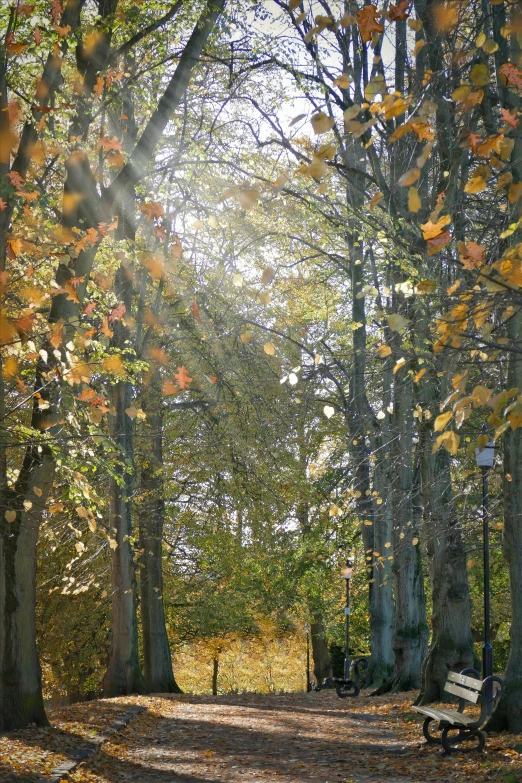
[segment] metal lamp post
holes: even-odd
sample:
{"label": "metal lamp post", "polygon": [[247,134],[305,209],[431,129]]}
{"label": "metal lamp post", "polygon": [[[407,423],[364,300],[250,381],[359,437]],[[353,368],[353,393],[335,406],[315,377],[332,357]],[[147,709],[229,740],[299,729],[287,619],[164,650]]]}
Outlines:
{"label": "metal lamp post", "polygon": [[344,611],[345,617],[345,649],[344,672],[344,678],[335,680],[337,694],[341,699],[348,696],[355,697],[360,693],[360,688],[359,681],[361,674],[361,670],[365,670],[369,664],[365,657],[360,657],[355,660],[353,665],[354,673],[353,679],[350,675],[352,667],[350,656],[350,583],[353,573],[353,566],[351,561],[347,560],[342,570],[342,575],[345,581],[346,587],[346,598]]}
{"label": "metal lamp post", "polygon": [[350,560],[347,560],[342,570],[342,574],[346,584],[346,598],[344,611],[345,617],[345,649],[344,672],[345,681],[350,679],[350,668],[351,668],[350,653],[350,583],[353,573],[353,566]]}
{"label": "metal lamp post", "polygon": [[[486,678],[493,674],[493,649],[491,643],[490,593],[489,546],[489,506],[488,473],[494,464],[495,446],[494,441],[489,441],[481,451],[478,447],[475,451],[477,464],[481,468],[482,474],[482,510],[483,532],[483,562],[484,584],[484,633],[482,678]],[[483,431],[487,433],[485,425]]]}

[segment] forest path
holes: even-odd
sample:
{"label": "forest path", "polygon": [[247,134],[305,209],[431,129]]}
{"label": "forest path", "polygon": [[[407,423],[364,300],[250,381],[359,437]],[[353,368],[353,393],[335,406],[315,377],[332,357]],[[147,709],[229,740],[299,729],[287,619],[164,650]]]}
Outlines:
{"label": "forest path", "polygon": [[[310,780],[316,783],[407,783],[504,781],[507,769],[513,769],[511,754],[500,758],[498,753],[443,756],[439,747],[418,747],[422,739],[421,726],[411,708],[412,694],[375,699],[363,694],[356,699],[339,699],[331,692],[286,695],[190,696],[156,696],[117,700],[126,703],[139,703],[146,709],[123,731],[104,744],[99,754],[82,764],[70,779],[76,783],[237,783],[305,783]],[[507,777],[509,783],[519,779]]]}

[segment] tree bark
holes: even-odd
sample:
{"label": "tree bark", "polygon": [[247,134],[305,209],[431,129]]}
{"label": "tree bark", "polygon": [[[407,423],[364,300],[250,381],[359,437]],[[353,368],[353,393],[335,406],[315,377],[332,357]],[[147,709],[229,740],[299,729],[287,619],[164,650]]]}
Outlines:
{"label": "tree bark", "polygon": [[311,635],[313,662],[313,670],[318,688],[324,680],[332,677],[332,671],[330,657],[325,636],[325,630],[323,620],[320,614],[315,613],[311,625]]}
{"label": "tree bark", "polygon": [[155,693],[181,693],[173,673],[171,652],[166,627],[163,597],[162,548],[165,511],[163,468],[163,415],[160,378],[157,370],[144,393],[142,407],[147,416],[144,432],[146,448],[142,456],[140,519],[140,590],[145,684],[149,691]]}
{"label": "tree bark", "polygon": [[132,421],[125,411],[132,406],[132,389],[129,382],[119,381],[110,387],[110,400],[115,413],[110,418],[111,437],[119,449],[119,460],[114,475],[110,477],[109,492],[110,501],[109,512],[111,532],[117,545],[112,552],[111,578],[112,584],[112,619],[110,656],[102,687],[104,697],[111,697],[134,693],[144,693],[146,689],[140,669],[138,656],[137,589],[133,548],[131,543],[132,533],[132,496],[134,484]]}
{"label": "tree bark", "polygon": [[[503,483],[504,521],[502,547],[504,556],[508,566],[511,597],[511,614],[510,647],[504,678],[505,687],[494,712],[485,730],[498,731],[506,730],[517,734],[522,732],[522,428],[508,430],[504,436],[504,476]],[[511,351],[508,360],[508,387],[522,389],[522,355]],[[509,321],[509,337],[513,343],[520,345],[522,341],[522,312],[518,311]]]}
{"label": "tree bark", "polygon": [[392,425],[391,468],[390,482],[392,497],[393,521],[392,541],[393,549],[393,572],[395,591],[395,623],[393,641],[395,664],[392,676],[375,694],[380,694],[392,691],[406,691],[421,686],[421,665],[427,649],[428,631],[421,554],[418,544],[418,529],[414,497],[415,491],[413,469],[412,437],[413,433],[412,380],[404,366],[395,375]]}
{"label": "tree bark", "polygon": [[433,455],[433,421],[438,412],[441,395],[439,380],[433,372],[429,382],[424,381],[423,388],[432,396],[432,417],[428,421],[425,417],[419,422],[421,481],[423,508],[423,530],[428,554],[432,592],[432,636],[429,652],[423,664],[421,693],[416,703],[421,704],[449,700],[443,689],[449,671],[460,671],[473,665],[473,642],[471,630],[471,605],[467,572],[466,555],[454,502],[451,478],[450,457],[445,448],[441,448]]}
{"label": "tree bark", "polygon": [[212,687],[212,696],[218,696],[218,679],[219,663],[219,659],[216,655],[213,659]]}

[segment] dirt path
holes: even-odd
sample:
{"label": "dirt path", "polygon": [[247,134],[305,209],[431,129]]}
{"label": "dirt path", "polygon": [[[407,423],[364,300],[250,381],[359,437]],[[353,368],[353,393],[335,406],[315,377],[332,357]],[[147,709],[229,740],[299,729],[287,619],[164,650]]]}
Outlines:
{"label": "dirt path", "polygon": [[[92,746],[103,741],[99,753],[94,753],[67,778],[74,783],[249,783],[421,783],[522,783],[522,736],[489,736],[485,754],[443,756],[439,746],[422,746],[421,717],[411,709],[415,693],[373,698],[363,693],[356,699],[338,699],[332,691],[308,694],[276,695],[128,697],[77,704],[50,712],[51,728],[40,729],[33,727],[0,736],[0,783],[44,783],[58,766],[63,769],[79,759],[87,742]],[[125,729],[102,741],[129,710],[139,704],[143,710]]]}
{"label": "dirt path", "polygon": [[498,746],[498,740],[489,739],[489,753],[481,758],[478,754],[443,757],[439,747],[419,748],[421,738],[420,725],[411,712],[411,694],[382,701],[363,696],[355,700],[339,700],[334,693],[280,696],[252,695],[214,697],[149,697],[132,700],[147,709],[120,734],[104,744],[100,754],[82,765],[71,779],[77,783],[223,783],[302,783],[310,780],[316,783],[408,783],[505,781],[517,783],[522,767],[520,754],[507,745]]}

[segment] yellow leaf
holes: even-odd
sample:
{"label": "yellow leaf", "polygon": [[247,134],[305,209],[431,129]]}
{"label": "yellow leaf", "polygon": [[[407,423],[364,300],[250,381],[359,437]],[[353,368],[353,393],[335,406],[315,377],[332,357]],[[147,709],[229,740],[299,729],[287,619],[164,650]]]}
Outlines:
{"label": "yellow leaf", "polygon": [[452,419],[453,415],[451,411],[446,411],[448,412],[443,413],[436,417],[434,424],[434,430],[435,432],[443,430],[448,423]]}
{"label": "yellow leaf", "polygon": [[491,54],[498,50],[499,47],[497,42],[494,41],[490,39],[487,39],[482,46],[483,50],[488,54]]}
{"label": "yellow leaf", "polygon": [[273,343],[270,342],[266,342],[264,346],[264,351],[267,355],[272,356],[275,354],[275,347]]}
{"label": "yellow leaf", "polygon": [[263,285],[266,285],[271,282],[271,281],[274,277],[276,273],[275,269],[269,266],[263,270],[262,276],[261,278]]}
{"label": "yellow leaf", "polygon": [[471,70],[470,77],[475,87],[480,87],[489,84],[490,78],[488,67],[485,63],[476,63]]}
{"label": "yellow leaf", "polygon": [[340,514],[340,510],[338,506],[336,504],[332,504],[330,507],[329,512],[329,516],[332,517],[337,516]]}
{"label": "yellow leaf", "polygon": [[15,510],[6,510],[4,515],[7,522],[10,523],[14,522],[16,518],[17,514]]}
{"label": "yellow leaf", "polygon": [[240,335],[240,340],[244,343],[248,343],[252,340],[253,335],[252,331],[248,330],[247,330]]}
{"label": "yellow leaf", "polygon": [[410,212],[416,213],[421,209],[422,205],[418,192],[416,188],[412,186],[408,191],[408,208]]}
{"label": "yellow leaf", "polygon": [[392,314],[387,316],[389,326],[392,331],[402,332],[407,327],[410,322],[410,320],[399,314]]}
{"label": "yellow leaf", "polygon": [[454,90],[451,97],[453,101],[458,102],[464,101],[469,95],[471,91],[471,87],[468,85],[462,85]]}
{"label": "yellow leaf", "polygon": [[417,383],[420,381],[427,371],[426,368],[423,368],[416,374],[414,378],[414,382]]}
{"label": "yellow leaf", "polygon": [[444,215],[434,224],[430,219],[427,223],[420,225],[423,232],[423,239],[428,240],[436,237],[442,233],[443,228],[451,222],[451,215]]}
{"label": "yellow leaf", "polygon": [[125,409],[125,413],[132,419],[136,418],[138,412],[134,405],[130,407]]}
{"label": "yellow leaf", "polygon": [[37,497],[41,497],[43,493],[41,489],[37,487],[33,487],[33,491],[34,493]]}
{"label": "yellow leaf", "polygon": [[515,204],[519,200],[522,195],[522,182],[516,182],[511,185],[508,191],[508,199],[511,204]]}
{"label": "yellow leaf", "polygon": [[312,116],[311,121],[314,132],[318,135],[322,134],[330,130],[335,124],[335,120],[324,113],[325,112],[320,111]]}
{"label": "yellow leaf", "polygon": [[118,544],[116,540],[112,539],[109,539],[109,545],[112,550],[116,550],[118,548]]}
{"label": "yellow leaf", "polygon": [[358,104],[354,104],[353,106],[345,110],[344,114],[344,118],[345,122],[353,119],[359,114],[361,110],[361,106]]}
{"label": "yellow leaf", "polygon": [[95,532],[97,528],[97,525],[94,519],[90,518],[89,518],[87,522],[89,528],[91,532]]}
{"label": "yellow leaf", "polygon": [[484,407],[488,402],[492,395],[492,390],[489,389],[481,385],[477,385],[471,393],[471,397],[473,402],[474,407]]}
{"label": "yellow leaf", "polygon": [[243,188],[239,196],[239,204],[243,209],[248,210],[252,208],[260,197],[261,190],[259,185],[255,185]]}
{"label": "yellow leaf", "polygon": [[351,83],[351,79],[350,78],[347,74],[343,73],[338,77],[334,80],[333,84],[336,86],[340,87],[342,89],[347,89]]}
{"label": "yellow leaf", "polygon": [[388,356],[392,353],[392,349],[387,345],[383,344],[384,345],[379,346],[376,350],[377,355],[381,358],[384,358]]}
{"label": "yellow leaf", "polygon": [[406,364],[406,359],[402,356],[396,363],[393,369],[393,374],[394,374],[402,367]]}
{"label": "yellow leaf", "polygon": [[370,203],[370,210],[372,213],[379,202],[383,197],[383,195],[380,191],[371,198]]}
{"label": "yellow leaf", "polygon": [[107,374],[112,375],[119,375],[126,374],[125,365],[124,367],[123,361],[120,355],[116,354],[104,358],[102,361],[103,368]]}
{"label": "yellow leaf", "polygon": [[414,546],[416,546],[418,544],[419,540],[417,537],[414,537],[412,540],[413,547]]}
{"label": "yellow leaf", "polygon": [[416,182],[419,178],[421,173],[420,168],[414,167],[401,176],[396,184],[400,187],[403,187],[411,185]]}
{"label": "yellow leaf", "polygon": [[487,186],[486,180],[481,176],[474,176],[469,179],[464,188],[464,192],[471,194],[479,193],[485,190]]}
{"label": "yellow leaf", "polygon": [[457,453],[460,440],[460,436],[456,435],[453,431],[449,431],[442,434],[443,435],[438,436],[433,446],[432,451],[434,453],[443,445],[449,453],[453,454]]}

